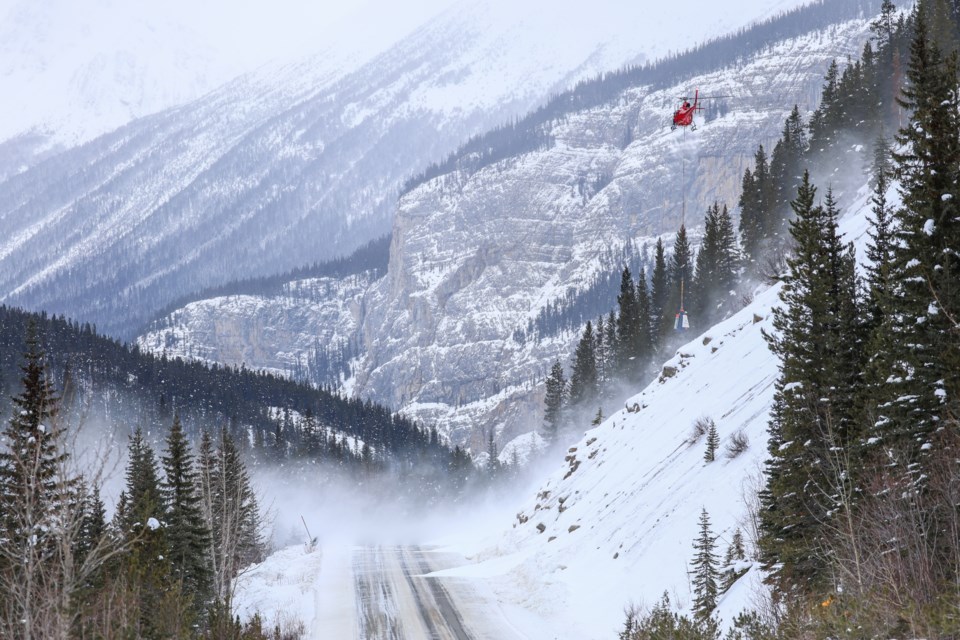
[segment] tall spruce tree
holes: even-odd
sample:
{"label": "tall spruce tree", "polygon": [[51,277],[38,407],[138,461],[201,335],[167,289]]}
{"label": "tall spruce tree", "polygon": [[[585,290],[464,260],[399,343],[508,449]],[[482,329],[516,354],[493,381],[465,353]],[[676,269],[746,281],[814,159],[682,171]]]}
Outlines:
{"label": "tall spruce tree", "polygon": [[576,406],[596,399],[598,392],[598,386],[592,323],[588,321],[575,352],[573,367],[570,379],[569,401],[571,405]]}
{"label": "tall spruce tree", "polygon": [[889,309],[884,315],[882,349],[872,354],[888,374],[880,382],[877,405],[876,435],[886,457],[892,455],[895,463],[910,471],[919,483],[926,474],[925,466],[934,445],[932,439],[947,412],[957,413],[960,388],[960,351],[956,322],[960,314],[960,216],[957,209],[960,196],[960,124],[956,56],[944,59],[937,44],[930,39],[923,2],[914,13],[914,36],[901,105],[911,113],[909,124],[900,130],[897,139],[903,152],[895,155],[901,179],[902,208],[897,212],[895,238],[891,250]]}
{"label": "tall spruce tree", "polygon": [[21,367],[22,392],[13,399],[14,413],[3,432],[4,449],[0,451],[0,506],[3,512],[2,531],[5,539],[22,542],[33,536],[43,537],[53,524],[56,512],[69,497],[69,488],[61,484],[60,468],[67,458],[60,441],[63,436],[63,428],[57,420],[58,400],[43,363],[44,354],[40,347],[35,325],[31,325],[28,331],[25,362]]}
{"label": "tall spruce tree", "polygon": [[689,288],[693,281],[693,265],[692,254],[685,227],[681,225],[675,240],[669,270],[670,291],[667,304],[669,313],[665,313],[661,325],[661,334],[666,335],[674,328],[674,312],[680,309],[681,302],[688,311],[697,309],[697,304],[690,294]]}
{"label": "tall spruce tree", "polygon": [[667,313],[667,306],[670,293],[670,278],[662,239],[658,238],[655,247],[654,266],[651,279],[651,302],[652,312],[655,319],[654,326],[659,327],[660,321]]}
{"label": "tall spruce tree", "polygon": [[26,361],[21,367],[22,392],[13,398],[14,412],[0,439],[0,581],[0,614],[6,624],[0,625],[0,635],[10,630],[15,637],[30,640],[43,638],[53,631],[50,621],[62,603],[46,601],[59,595],[55,586],[61,582],[63,567],[60,542],[73,524],[65,516],[76,498],[77,481],[63,473],[67,457],[62,441],[64,431],[57,419],[57,397],[46,373],[35,325],[28,327]]}
{"label": "tall spruce tree", "polygon": [[827,559],[817,551],[826,548],[826,523],[832,510],[830,479],[823,474],[831,447],[846,446],[857,439],[851,397],[860,363],[857,341],[850,339],[850,325],[856,323],[857,305],[851,250],[840,242],[836,221],[837,211],[831,195],[824,206],[814,205],[816,190],[805,171],[792,206],[797,218],[790,223],[795,249],[780,296],[783,305],[773,310],[775,334],[765,336],[781,363],[770,420],[766,486],[761,493],[761,555],[774,583],[784,592],[811,593],[821,586]]}
{"label": "tall spruce tree", "polygon": [[696,258],[692,291],[698,302],[703,324],[707,326],[733,309],[729,293],[734,289],[738,277],[739,261],[733,225],[726,206],[722,208],[716,201],[707,211],[704,222],[704,238]]}
{"label": "tall spruce tree", "polygon": [[595,326],[594,337],[594,349],[597,366],[598,388],[603,389],[604,387],[613,376],[613,369],[610,356],[605,339],[606,330],[604,316],[601,314],[597,319]]}
{"label": "tall spruce tree", "polygon": [[125,487],[120,496],[114,522],[128,551],[122,558],[122,573],[138,612],[129,623],[128,632],[134,636],[153,639],[176,637],[186,633],[195,621],[188,598],[183,597],[180,581],[174,578],[170,558],[170,547],[164,522],[166,507],[159,478],[159,470],[154,451],[144,438],[142,430],[138,428],[132,436],[129,444]]}
{"label": "tall spruce tree", "polygon": [[620,291],[617,298],[619,309],[617,321],[617,360],[618,370],[624,378],[630,381],[635,381],[638,377],[644,355],[641,351],[643,339],[635,288],[629,268],[625,267],[621,274]]}
{"label": "tall spruce tree", "polygon": [[[866,248],[867,263],[865,267],[866,277],[866,296],[864,318],[868,360],[865,365],[865,385],[864,394],[876,398],[876,391],[889,375],[887,354],[891,352],[891,347],[888,343],[891,337],[884,327],[887,321],[886,314],[890,311],[893,301],[890,296],[892,291],[891,270],[895,238],[894,211],[887,201],[887,193],[894,175],[890,148],[884,137],[879,137],[875,145],[871,176],[873,186],[871,227],[867,232],[870,239]],[[876,417],[873,405],[865,398],[865,410],[869,415],[864,418],[875,422]]]}
{"label": "tall spruce tree", "polygon": [[607,360],[607,369],[615,372],[618,355],[620,347],[617,335],[617,320],[615,311],[611,309],[604,326],[605,337],[604,342]]}
{"label": "tall spruce tree", "polygon": [[825,151],[833,139],[833,135],[840,123],[841,115],[840,108],[845,103],[839,85],[839,68],[834,58],[828,67],[821,93],[821,100],[820,104],[813,114],[809,125],[811,146],[818,151]]}
{"label": "tall spruce tree", "polygon": [[756,272],[769,233],[767,212],[773,205],[773,187],[764,146],[760,145],[755,155],[753,172],[747,169],[744,175],[739,206],[741,210],[739,228],[746,260],[752,265],[752,271]]}
{"label": "tall spruce tree", "polygon": [[[216,457],[210,475],[212,486],[210,493],[212,499],[211,520],[207,528],[212,532],[211,559],[215,598],[228,606],[232,603],[234,580],[243,568],[262,559],[264,554],[259,507],[245,466],[239,451],[226,429],[221,429]],[[204,474],[204,455],[201,447],[201,485]]]}
{"label": "tall spruce tree", "polygon": [[791,202],[792,194],[796,193],[808,144],[806,130],[799,108],[796,104],[785,122],[781,137],[774,148],[770,161],[771,197],[765,206],[762,218],[762,227],[764,235],[774,246],[784,246],[787,242],[787,233],[788,209],[785,204]]}
{"label": "tall spruce tree", "polygon": [[647,283],[645,269],[641,267],[637,283],[637,292],[636,296],[637,302],[638,327],[638,350],[641,360],[639,364],[641,372],[645,370],[653,356],[656,345],[653,327],[653,316],[651,296]]}
{"label": "tall spruce tree", "polygon": [[184,592],[192,596],[196,614],[201,614],[211,598],[211,585],[210,564],[207,556],[210,532],[203,516],[202,491],[186,436],[176,413],[166,441],[166,452],[162,458],[165,480],[161,485],[165,506],[165,519],[170,561],[174,578],[180,580]]}
{"label": "tall spruce tree", "polygon": [[545,398],[544,425],[543,431],[545,440],[549,443],[554,443],[561,426],[562,412],[567,389],[567,383],[559,357],[554,363],[546,381]]}
{"label": "tall spruce tree", "polygon": [[692,610],[695,621],[702,623],[708,620],[716,607],[719,590],[718,584],[720,578],[716,548],[715,538],[711,530],[709,516],[705,508],[703,508],[699,520],[699,534],[693,545],[695,553],[692,563],[692,580],[694,595]]}

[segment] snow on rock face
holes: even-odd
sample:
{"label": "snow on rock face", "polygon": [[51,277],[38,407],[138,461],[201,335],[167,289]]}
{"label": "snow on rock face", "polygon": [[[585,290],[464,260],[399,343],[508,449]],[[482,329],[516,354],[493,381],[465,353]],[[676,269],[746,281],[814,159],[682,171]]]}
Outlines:
{"label": "snow on rock face", "polygon": [[309,359],[317,346],[332,344],[338,337],[354,335],[361,316],[362,298],[373,279],[369,276],[361,275],[342,279],[317,278],[292,282],[285,286],[283,293],[274,296],[234,295],[204,300],[189,304],[169,316],[163,325],[139,337],[137,344],[143,350],[174,357],[239,366],[243,365],[281,375],[290,375],[295,371],[306,371],[309,367]]}
{"label": "snow on rock face", "polygon": [[[810,110],[829,60],[857,51],[868,33],[866,21],[839,25],[828,39],[813,35],[777,45],[736,70],[723,71],[692,79],[688,84],[654,92],[630,90],[612,104],[576,113],[552,126],[555,146],[490,166],[472,175],[448,174],[425,184],[401,198],[394,227],[388,276],[372,288],[362,329],[367,354],[357,378],[356,392],[436,423],[455,441],[479,443],[476,433],[495,427],[503,441],[538,425],[542,401],[531,380],[543,380],[554,357],[570,355],[576,337],[519,344],[510,336],[570,288],[582,288],[597,271],[601,254],[632,239],[643,242],[678,229],[685,197],[688,226],[698,225],[707,205],[717,199],[734,207],[743,170],[753,158],[757,143],[775,140],[793,103]],[[675,97],[691,86],[710,87],[711,92],[733,95],[730,113],[691,132],[669,132],[666,125]],[[593,183],[601,176],[599,192],[579,185]],[[623,150],[621,146],[629,129],[633,142]]]}

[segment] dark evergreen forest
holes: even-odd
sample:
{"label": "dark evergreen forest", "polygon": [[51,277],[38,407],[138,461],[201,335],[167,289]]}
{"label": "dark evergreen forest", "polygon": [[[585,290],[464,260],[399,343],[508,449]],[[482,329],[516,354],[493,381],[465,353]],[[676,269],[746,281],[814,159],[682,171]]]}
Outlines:
{"label": "dark evergreen forest", "polygon": [[[188,435],[196,439],[202,430],[226,428],[241,449],[249,455],[254,464],[269,464],[289,460],[306,459],[317,461],[332,459],[339,466],[374,466],[382,471],[406,476],[416,473],[432,476],[434,485],[446,487],[445,470],[450,464],[463,464],[462,453],[452,452],[440,443],[436,430],[414,423],[368,401],[346,398],[331,392],[271,375],[231,367],[213,366],[145,354],[135,348],[97,334],[90,325],[81,325],[65,319],[0,306],[0,409],[9,416],[9,398],[19,391],[20,369],[30,323],[35,324],[39,341],[46,355],[46,365],[56,388],[89,414],[115,416],[111,427],[128,434],[138,427],[149,433],[161,433],[168,429],[174,415],[178,413]],[[370,449],[365,452],[351,449],[344,436],[358,437]]]}

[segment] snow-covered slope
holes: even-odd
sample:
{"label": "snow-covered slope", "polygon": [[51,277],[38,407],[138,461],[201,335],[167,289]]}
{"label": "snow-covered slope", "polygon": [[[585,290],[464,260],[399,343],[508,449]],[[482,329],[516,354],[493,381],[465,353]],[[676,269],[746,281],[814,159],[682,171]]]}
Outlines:
{"label": "snow-covered slope", "polygon": [[[691,602],[688,572],[701,509],[708,510],[721,557],[738,526],[748,540],[752,534],[747,505],[753,500],[766,454],[766,429],[779,362],[767,347],[761,332],[773,332],[771,309],[778,304],[779,285],[760,292],[751,305],[687,343],[664,366],[661,376],[598,427],[587,431],[518,512],[511,530],[475,559],[500,558],[493,564],[502,565],[505,555],[518,562],[496,580],[504,595],[548,617],[556,615],[568,621],[578,638],[609,637],[622,621],[624,605],[630,602],[654,605],[665,590],[681,609]],[[845,197],[849,212],[840,220],[840,232],[856,245],[859,258],[863,258],[870,205],[865,190]],[[721,439],[720,451],[713,463],[704,463],[705,439],[690,442],[694,422],[704,417],[714,420]],[[720,601],[721,614],[729,624],[751,595],[747,580]],[[750,448],[732,459],[726,454],[730,438],[738,432],[748,437]]]}
{"label": "snow-covered slope", "polygon": [[[492,515],[475,507],[501,531],[477,543],[477,524],[468,515],[451,517],[445,526],[425,526],[418,540],[406,532],[393,542],[441,543],[447,553],[447,567],[425,574],[455,596],[467,590],[485,595],[485,615],[513,632],[501,637],[603,639],[617,636],[627,604],[652,607],[666,591],[676,609],[687,610],[692,599],[688,573],[701,510],[706,508],[721,557],[737,528],[741,528],[749,549],[753,533],[749,511],[760,483],[767,445],[767,424],[779,362],[769,350],[762,332],[773,332],[771,311],[778,303],[779,286],[758,290],[753,302],[727,320],[694,337],[663,364],[661,377],[629,399],[625,406],[564,451],[542,461],[545,471],[537,487]],[[248,613],[260,607],[270,620],[275,610],[307,612],[307,631],[321,637],[321,627],[313,627],[313,602],[324,603],[325,588],[348,632],[356,627],[361,605],[339,594],[357,577],[341,542],[330,540],[319,557],[304,559],[301,550],[288,549],[267,560],[244,579],[239,599]],[[870,206],[866,189],[843,197],[849,212],[840,220],[840,232],[855,245],[862,258]],[[760,574],[754,567],[719,600],[719,617],[727,624],[754,601]],[[704,462],[705,438],[691,439],[694,423],[702,418],[713,419],[722,441],[715,462]],[[734,434],[743,434],[750,446],[732,458],[727,449]],[[319,524],[325,532],[337,531],[337,523]],[[457,553],[468,555],[454,562]]]}

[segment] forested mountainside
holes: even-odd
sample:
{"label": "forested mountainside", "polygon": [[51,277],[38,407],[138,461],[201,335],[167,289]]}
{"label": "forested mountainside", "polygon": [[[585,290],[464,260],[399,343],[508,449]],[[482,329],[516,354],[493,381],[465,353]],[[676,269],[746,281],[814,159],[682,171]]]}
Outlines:
{"label": "forested mountainside", "polygon": [[34,325],[51,381],[70,407],[93,439],[117,440],[121,448],[127,436],[139,427],[151,435],[166,433],[175,414],[179,415],[188,436],[195,439],[202,430],[215,431],[225,427],[253,464],[268,466],[285,463],[325,463],[350,470],[421,479],[440,495],[452,488],[444,478],[448,464],[459,463],[460,458],[438,441],[436,430],[414,423],[368,401],[352,399],[273,375],[237,368],[153,356],[98,334],[90,324],[80,325],[56,316],[29,313],[0,306],[0,387],[3,413],[11,412],[9,398],[19,392],[22,365],[30,324]]}
{"label": "forested mountainside", "polygon": [[[569,114],[550,125],[553,146],[498,162],[478,170],[456,170],[421,185],[401,197],[387,277],[378,282],[367,298],[362,338],[365,351],[354,390],[445,426],[457,441],[473,439],[483,430],[496,429],[503,442],[540,424],[542,385],[553,360],[570,354],[576,336],[560,334],[556,339],[513,340],[548,308],[588,290],[601,269],[602,256],[629,243],[647,247],[646,265],[653,263],[652,249],[661,235],[667,247],[684,219],[695,247],[704,213],[716,200],[732,209],[739,199],[743,173],[753,159],[758,140],[769,145],[780,135],[784,119],[796,103],[804,115],[816,108],[818,88],[831,60],[857,54],[869,34],[867,20],[854,20],[749,53],[733,67],[689,79],[664,90],[630,89],[606,105]],[[700,125],[696,132],[670,132],[666,122],[677,97],[695,87],[711,93],[732,95],[730,112]],[[390,340],[383,339],[382,327],[389,327]],[[612,298],[603,313],[615,306]]]}

